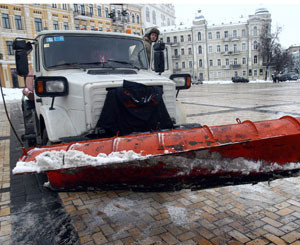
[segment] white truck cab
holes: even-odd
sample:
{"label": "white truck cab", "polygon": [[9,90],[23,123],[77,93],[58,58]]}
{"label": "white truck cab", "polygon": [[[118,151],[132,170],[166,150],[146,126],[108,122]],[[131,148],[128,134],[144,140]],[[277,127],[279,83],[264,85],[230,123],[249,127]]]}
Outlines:
{"label": "white truck cab", "polygon": [[[150,87],[159,88],[162,92],[162,100],[173,126],[185,123],[185,114],[176,98],[176,90],[190,88],[190,76],[186,74],[180,74],[164,76],[166,64],[171,64],[171,60],[164,60],[167,52],[163,43],[157,44],[151,56],[151,67],[148,62],[143,41],[141,37],[129,34],[107,32],[85,31],[43,31],[33,40],[15,39],[14,48],[16,52],[16,64],[18,74],[25,77],[29,74],[27,56],[33,48],[34,101],[23,98],[22,106],[24,115],[25,131],[24,137],[30,145],[63,142],[84,139],[91,136],[96,137],[101,130],[99,126],[99,120],[104,109],[108,94],[115,89],[123,88],[125,94],[129,96],[124,86],[124,82],[131,84],[145,86],[130,94],[133,101],[138,97],[144,101],[135,104],[143,108],[152,101],[153,106],[156,102],[153,97],[154,91],[148,89],[143,96],[140,92]],[[118,112],[115,108],[106,107],[106,116],[102,115],[102,122],[107,116],[107,111],[113,115]],[[123,120],[120,117],[114,120]],[[155,72],[150,68],[154,66]],[[159,121],[157,129],[161,123]]]}

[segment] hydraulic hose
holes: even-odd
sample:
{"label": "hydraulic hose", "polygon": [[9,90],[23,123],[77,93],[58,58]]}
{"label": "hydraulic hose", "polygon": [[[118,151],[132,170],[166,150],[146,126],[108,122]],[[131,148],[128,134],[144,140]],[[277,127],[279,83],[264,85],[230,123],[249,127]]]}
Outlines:
{"label": "hydraulic hose", "polygon": [[[6,115],[9,122],[11,128],[22,148],[24,154],[27,155],[27,150],[24,145],[17,133],[14,127],[8,114],[8,112],[5,99],[4,96],[1,80],[0,80],[1,96],[2,94],[3,103]],[[26,76],[25,75],[24,80],[26,80]]]}

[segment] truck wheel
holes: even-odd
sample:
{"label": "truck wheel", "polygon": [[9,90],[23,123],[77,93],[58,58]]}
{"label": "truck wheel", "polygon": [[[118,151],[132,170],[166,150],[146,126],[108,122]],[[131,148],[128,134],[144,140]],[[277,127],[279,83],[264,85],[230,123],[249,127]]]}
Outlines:
{"label": "truck wheel", "polygon": [[34,146],[35,148],[36,144],[36,139],[28,139],[26,142],[28,147],[33,147]]}

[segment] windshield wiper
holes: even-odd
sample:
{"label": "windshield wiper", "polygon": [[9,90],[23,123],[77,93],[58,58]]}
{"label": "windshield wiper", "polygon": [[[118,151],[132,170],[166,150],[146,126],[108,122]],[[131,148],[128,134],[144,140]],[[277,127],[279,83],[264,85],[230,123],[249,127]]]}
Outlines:
{"label": "windshield wiper", "polygon": [[[50,66],[47,67],[49,68],[64,67],[65,66],[77,66],[81,64],[76,62],[75,62],[73,63],[66,63],[58,64]],[[73,68],[78,68],[78,69],[82,67],[75,67]]]}
{"label": "windshield wiper", "polygon": [[71,66],[75,66],[71,68],[83,69],[88,67],[85,66],[92,65],[102,65],[103,68],[105,64],[105,69],[106,68],[113,68],[115,67],[107,66],[106,65],[109,62],[101,62],[97,61],[99,62],[92,62],[80,63],[76,62],[72,63],[67,63],[59,64],[47,67],[50,68],[61,67],[68,66],[66,67]]}
{"label": "windshield wiper", "polygon": [[127,61],[123,61],[117,60],[109,59],[106,61],[113,62],[121,64],[127,64],[136,69],[140,70],[140,67],[137,66]]}

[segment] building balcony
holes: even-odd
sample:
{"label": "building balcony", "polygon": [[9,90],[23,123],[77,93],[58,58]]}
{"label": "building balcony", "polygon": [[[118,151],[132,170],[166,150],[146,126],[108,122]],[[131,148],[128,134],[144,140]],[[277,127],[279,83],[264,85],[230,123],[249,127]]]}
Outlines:
{"label": "building balcony", "polygon": [[179,59],[180,57],[180,55],[172,55],[172,59]]}
{"label": "building balcony", "polygon": [[182,71],[181,70],[180,68],[174,68],[173,71],[174,73],[178,73]]}
{"label": "building balcony", "polygon": [[179,45],[179,43],[177,42],[175,43],[171,43],[171,47],[178,47]]}
{"label": "building balcony", "polygon": [[230,68],[230,65],[224,65],[223,64],[222,69],[227,70],[231,69]]}
{"label": "building balcony", "polygon": [[90,18],[94,15],[88,12],[73,12],[75,20],[76,19],[85,20],[92,19]]}
{"label": "building balcony", "polygon": [[227,37],[222,39],[224,42],[228,42],[232,40],[232,38],[231,37]]}
{"label": "building balcony", "polygon": [[227,56],[232,54],[232,51],[226,51],[221,53],[225,56]]}
{"label": "building balcony", "polygon": [[229,66],[233,69],[240,69],[241,67],[241,65],[239,64],[233,64]]}
{"label": "building balcony", "polygon": [[241,53],[242,52],[235,50],[237,51],[233,51],[232,54],[235,55],[240,55]]}
{"label": "building balcony", "polygon": [[239,41],[240,39],[240,37],[232,37],[232,39],[230,40],[235,41]]}

